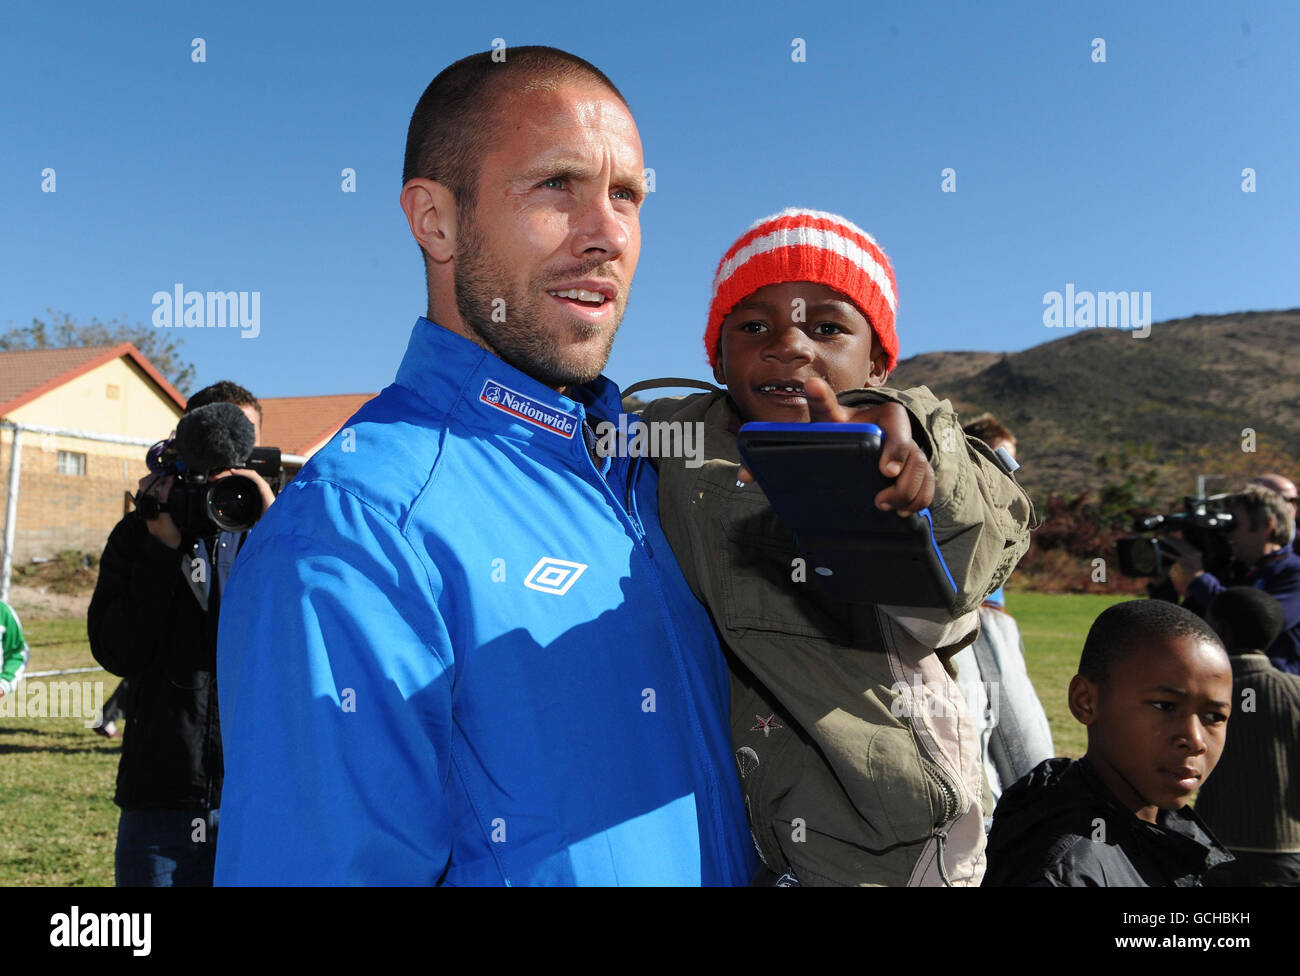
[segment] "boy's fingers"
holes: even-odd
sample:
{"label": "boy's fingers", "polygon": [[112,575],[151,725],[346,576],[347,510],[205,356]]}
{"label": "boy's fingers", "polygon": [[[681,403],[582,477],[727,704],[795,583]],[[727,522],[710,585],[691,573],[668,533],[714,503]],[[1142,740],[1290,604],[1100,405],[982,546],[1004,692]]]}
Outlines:
{"label": "boy's fingers", "polygon": [[873,411],[877,418],[873,421],[885,431],[884,446],[881,453],[880,466],[881,473],[890,478],[899,477],[908,461],[909,456],[916,448],[911,435],[911,425],[906,410],[899,404],[892,403],[879,406]]}
{"label": "boy's fingers", "polygon": [[739,470],[738,475],[738,484],[747,484],[751,483],[755,480],[754,477],[747,467],[742,465]]}
{"label": "boy's fingers", "polygon": [[850,421],[853,416],[851,412],[839,404],[829,384],[817,377],[805,382],[804,389],[807,399],[810,422],[828,422],[841,423]]}
{"label": "boy's fingers", "polygon": [[921,451],[916,451],[909,460],[904,472],[900,476],[897,484],[902,486],[900,490],[907,496],[905,501],[900,504],[899,511],[900,515],[905,517],[929,506],[934,494],[934,473],[930,465],[921,455]]}
{"label": "boy's fingers", "polygon": [[899,512],[900,517],[905,517],[928,506],[933,499],[935,482],[933,470],[922,451],[913,445],[902,470],[894,484],[880,492],[877,497],[878,507]]}

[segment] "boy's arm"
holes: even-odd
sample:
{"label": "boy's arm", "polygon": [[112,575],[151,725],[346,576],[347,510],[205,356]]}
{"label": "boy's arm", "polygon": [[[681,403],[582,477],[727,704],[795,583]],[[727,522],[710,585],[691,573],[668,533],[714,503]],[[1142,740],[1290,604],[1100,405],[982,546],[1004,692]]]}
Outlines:
{"label": "boy's arm", "polygon": [[978,608],[985,596],[1003,584],[1029,545],[1029,533],[1036,521],[1032,503],[1023,488],[1005,471],[990,448],[980,440],[966,437],[949,400],[939,401],[925,386],[902,390],[882,388],[852,390],[839,393],[839,402],[846,407],[862,407],[889,402],[898,403],[909,413],[914,441],[925,451],[935,475],[935,488],[930,510],[937,542],[958,588],[958,601],[952,616],[959,616]]}

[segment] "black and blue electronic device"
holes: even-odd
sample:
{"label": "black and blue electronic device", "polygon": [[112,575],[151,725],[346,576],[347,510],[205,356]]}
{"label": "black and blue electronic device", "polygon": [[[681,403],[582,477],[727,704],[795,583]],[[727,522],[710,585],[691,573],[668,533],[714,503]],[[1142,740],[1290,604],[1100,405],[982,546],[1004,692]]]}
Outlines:
{"label": "black and blue electronic device", "polygon": [[871,423],[778,423],[750,422],[740,428],[737,445],[742,460],[754,476],[781,522],[795,534],[800,555],[807,560],[808,579],[830,598],[851,602],[953,609],[958,591],[935,539],[929,509],[923,509],[906,517],[876,508],[875,496],[893,482],[878,470],[885,432]]}

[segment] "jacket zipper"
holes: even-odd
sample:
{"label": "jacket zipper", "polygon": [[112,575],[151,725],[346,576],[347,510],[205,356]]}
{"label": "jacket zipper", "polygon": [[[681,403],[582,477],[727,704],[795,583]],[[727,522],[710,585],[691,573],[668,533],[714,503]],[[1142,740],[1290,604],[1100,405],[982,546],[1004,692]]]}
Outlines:
{"label": "jacket zipper", "polygon": [[930,758],[922,756],[922,764],[932,780],[938,784],[944,803],[941,818],[936,822],[933,836],[937,845],[937,865],[941,880],[946,887],[953,887],[947,872],[944,857],[948,830],[951,822],[959,812],[959,799],[955,790],[949,782],[941,767]]}

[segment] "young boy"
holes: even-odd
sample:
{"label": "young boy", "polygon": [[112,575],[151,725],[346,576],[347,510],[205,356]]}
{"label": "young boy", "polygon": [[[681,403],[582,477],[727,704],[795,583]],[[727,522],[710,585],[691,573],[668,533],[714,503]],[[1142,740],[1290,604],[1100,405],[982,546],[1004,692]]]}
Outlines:
{"label": "young boy", "polygon": [[1005,792],[997,806],[989,842],[985,885],[1076,886],[1199,886],[1207,870],[1232,859],[1186,803],[1213,771],[1224,746],[1232,693],[1232,670],[1221,642],[1204,621],[1189,611],[1161,600],[1133,600],[1111,606],[1096,619],[1088,634],[1068,698],[1072,715],[1087,727],[1088,748],[1083,760],[1048,759]]}
{"label": "young boy", "polygon": [[[963,437],[954,411],[922,388],[901,392],[881,388],[897,359],[895,280],[888,260],[871,236],[840,216],[790,209],[755,225],[725,253],[716,274],[705,342],[715,378],[729,389],[656,401],[643,411],[645,421],[702,424],[703,464],[660,458],[660,520],[687,579],[714,616],[731,664],[733,741],[756,846],[770,874],[759,880],[784,884],[978,884],[983,866],[980,754],[961,691],[945,668],[946,657],[974,639],[979,601],[1002,582],[1027,546],[1033,507],[987,447]],[[887,432],[880,470],[897,483],[861,504],[887,506],[904,515],[930,504],[935,534],[961,594],[956,613],[843,603],[828,599],[794,570],[799,551],[757,485],[739,485],[736,433],[744,421],[803,421],[874,421]]]}
{"label": "young boy", "polygon": [[1271,646],[1284,626],[1284,609],[1273,596],[1255,587],[1229,587],[1212,601],[1205,619],[1223,641],[1230,657],[1237,711],[1232,720],[1232,734],[1222,754],[1215,776],[1197,795],[1195,810],[1237,859],[1211,872],[1205,882],[1212,886],[1300,886],[1300,810],[1296,770],[1300,749],[1300,676],[1284,672],[1272,664],[1263,650]]}

